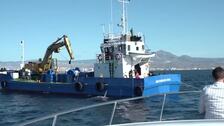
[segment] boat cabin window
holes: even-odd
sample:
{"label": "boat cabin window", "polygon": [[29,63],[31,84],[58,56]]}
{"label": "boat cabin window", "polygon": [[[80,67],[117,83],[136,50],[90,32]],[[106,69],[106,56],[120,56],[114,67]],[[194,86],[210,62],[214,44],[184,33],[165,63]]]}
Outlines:
{"label": "boat cabin window", "polygon": [[130,39],[132,41],[141,41],[141,37],[137,36],[133,35],[135,36],[131,36]]}
{"label": "boat cabin window", "polygon": [[130,47],[131,48],[129,44],[128,46],[128,51],[130,51]]}
{"label": "boat cabin window", "polygon": [[104,52],[104,48],[102,47],[100,47],[102,54]]}
{"label": "boat cabin window", "polygon": [[120,44],[117,48],[118,52],[123,53],[127,52],[126,51],[126,45],[124,44]]}
{"label": "boat cabin window", "polygon": [[109,52],[109,49],[107,48],[104,49],[106,54],[107,53]]}
{"label": "boat cabin window", "polygon": [[114,52],[114,47],[112,46],[113,47],[109,47],[109,52],[112,53]]}
{"label": "boat cabin window", "polygon": [[119,45],[118,47],[118,51],[122,51],[122,45]]}
{"label": "boat cabin window", "polygon": [[104,48],[105,50],[105,59],[108,60],[112,60],[113,58],[114,47],[113,46]]}
{"label": "boat cabin window", "polygon": [[126,45],[124,44],[122,44],[122,53],[126,53]]}
{"label": "boat cabin window", "polygon": [[142,45],[142,50],[144,50],[144,45]]}
{"label": "boat cabin window", "polygon": [[139,47],[136,47],[136,51],[140,50],[139,49]]}
{"label": "boat cabin window", "polygon": [[108,43],[109,39],[104,39],[104,43]]}
{"label": "boat cabin window", "polygon": [[104,48],[105,53],[110,53],[114,52],[114,47],[108,47]]}

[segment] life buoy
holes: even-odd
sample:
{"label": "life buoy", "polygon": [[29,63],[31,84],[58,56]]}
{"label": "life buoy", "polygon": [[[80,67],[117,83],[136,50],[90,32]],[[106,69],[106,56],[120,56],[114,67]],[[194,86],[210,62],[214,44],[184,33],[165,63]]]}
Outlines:
{"label": "life buoy", "polygon": [[119,53],[115,55],[116,60],[120,60],[121,58],[121,53],[120,55]]}
{"label": "life buoy", "polygon": [[83,91],[84,89],[84,84],[80,82],[76,82],[75,85],[76,92],[77,91]]}
{"label": "life buoy", "polygon": [[7,86],[7,82],[5,81],[1,81],[1,85],[2,89],[5,89]]}
{"label": "life buoy", "polygon": [[98,60],[101,61],[102,61],[103,58],[102,55],[98,55]]}
{"label": "life buoy", "polygon": [[135,96],[142,96],[143,92],[143,87],[137,86],[134,88],[134,92]]}
{"label": "life buoy", "polygon": [[97,82],[96,85],[96,90],[101,91],[105,90],[105,84],[101,82]]}

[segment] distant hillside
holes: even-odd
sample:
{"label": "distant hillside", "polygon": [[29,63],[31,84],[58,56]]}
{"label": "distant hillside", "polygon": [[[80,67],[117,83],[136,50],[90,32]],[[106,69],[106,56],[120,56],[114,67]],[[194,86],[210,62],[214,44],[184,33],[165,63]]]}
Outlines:
{"label": "distant hillside", "polygon": [[156,68],[169,69],[173,68],[182,69],[194,69],[198,68],[203,69],[209,69],[213,68],[217,66],[223,66],[224,68],[224,58],[198,58],[192,57],[185,55],[181,56],[177,56],[169,52],[168,52],[161,50],[156,52],[156,56],[153,58],[152,59],[152,68]]}
{"label": "distant hillside", "polygon": [[[162,50],[156,52],[156,56],[153,58],[152,59],[152,64],[151,68],[154,69],[200,69],[211,69],[217,66],[221,66],[224,67],[224,58],[198,58],[192,57],[185,55],[181,56],[177,56],[169,52],[164,51]],[[61,70],[65,70],[69,68],[80,67],[81,69],[84,68],[93,68],[93,64],[97,61],[95,59],[92,59],[88,60],[80,60],[72,62],[72,65],[68,64],[68,61],[59,61],[59,65]],[[19,67],[20,62],[0,62],[0,68],[4,67],[8,69],[19,69],[20,65]]]}
{"label": "distant hillside", "polygon": [[[93,60],[82,60],[74,61],[70,64],[69,65],[69,61],[58,61],[58,65],[60,70],[64,71],[70,68],[76,68],[74,67],[85,68],[93,68],[93,66],[96,61],[95,59]],[[0,60],[0,68],[15,69],[20,69],[20,66],[21,62],[20,61],[10,62],[11,61],[7,62],[1,62]]]}

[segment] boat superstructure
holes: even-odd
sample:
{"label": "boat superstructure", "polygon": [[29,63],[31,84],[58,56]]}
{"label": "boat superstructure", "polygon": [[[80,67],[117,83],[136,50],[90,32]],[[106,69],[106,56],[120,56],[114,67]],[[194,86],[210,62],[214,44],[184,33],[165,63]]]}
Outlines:
{"label": "boat superstructure", "polygon": [[124,35],[122,34],[118,36],[105,36],[103,43],[101,45],[101,54],[97,54],[97,62],[94,66],[95,73],[95,77],[109,77],[126,78],[130,78],[134,77],[138,74],[140,78],[143,78],[149,75],[150,58],[155,56],[155,54],[145,50],[145,45],[144,40],[143,40],[141,35],[135,35],[133,34],[133,30],[131,30],[131,34],[126,34]]}
{"label": "boat superstructure", "polygon": [[127,31],[128,27],[127,26],[127,21],[125,9],[125,5],[130,1],[125,0],[121,0],[122,5],[123,9],[120,27],[121,27],[121,34],[117,35],[112,33],[104,34],[104,37],[103,42],[100,47],[102,53],[97,55],[97,62],[94,66],[95,73],[95,77],[101,77],[130,78],[134,77],[135,78],[136,76],[142,78],[147,77],[149,73],[150,59],[150,58],[155,56],[155,54],[154,53],[150,53],[149,50],[146,50],[145,42],[144,37],[141,33],[135,34],[132,28],[130,31]]}

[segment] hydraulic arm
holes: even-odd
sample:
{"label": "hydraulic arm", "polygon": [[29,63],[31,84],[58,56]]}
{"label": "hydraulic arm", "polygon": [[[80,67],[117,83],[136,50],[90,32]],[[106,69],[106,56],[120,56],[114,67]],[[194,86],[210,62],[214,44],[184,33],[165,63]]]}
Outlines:
{"label": "hydraulic arm", "polygon": [[52,57],[53,53],[59,53],[60,49],[64,46],[65,46],[70,57],[70,60],[69,64],[74,58],[74,57],[72,49],[71,44],[67,36],[65,35],[64,35],[60,38],[59,38],[54,42],[50,45],[49,46],[47,49],[44,57],[43,60],[42,60],[38,62],[30,62],[27,64],[25,64],[24,68],[27,69],[32,70],[30,71],[37,73],[35,74],[40,74],[47,71],[47,70],[51,69],[52,63]]}

